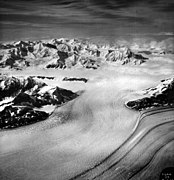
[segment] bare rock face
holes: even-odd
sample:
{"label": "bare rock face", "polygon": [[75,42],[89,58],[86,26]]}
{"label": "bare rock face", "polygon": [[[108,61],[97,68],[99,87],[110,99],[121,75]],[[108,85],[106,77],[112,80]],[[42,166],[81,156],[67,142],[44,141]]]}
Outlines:
{"label": "bare rock face", "polygon": [[47,84],[44,83],[42,82],[36,82],[33,78],[29,77],[23,78],[18,78],[11,76],[13,77],[4,76],[0,76],[0,101],[6,97],[16,96],[19,92],[24,92],[28,90],[30,90],[35,87],[36,85],[38,90],[39,89]]}
{"label": "bare rock face", "polygon": [[49,115],[49,114],[43,111],[39,111],[33,110],[33,109],[26,106],[22,107],[18,106],[19,107],[13,106],[6,106],[4,110],[0,112],[0,129],[10,129],[27,125],[38,122],[39,121],[45,120]]}
{"label": "bare rock face", "polygon": [[139,54],[134,54],[130,49],[126,47],[121,47],[123,48],[120,48],[108,50],[108,54],[106,56],[106,60],[109,61],[115,62],[119,62],[123,65],[125,64],[132,63],[136,65],[136,64],[140,64],[144,63],[146,59],[149,59],[147,58],[146,58]]}
{"label": "bare rock face", "polygon": [[151,55],[152,53],[152,52],[148,50],[143,50],[145,51],[139,51],[138,53],[142,54]]}
{"label": "bare rock face", "polygon": [[23,92],[20,93],[14,98],[13,103],[15,106],[24,106],[35,107],[39,107],[37,108],[44,106],[42,105],[46,105],[49,103],[45,100],[44,102],[44,99],[40,99],[36,97]]}
{"label": "bare rock face", "polygon": [[38,109],[48,105],[54,106],[61,105],[77,97],[79,95],[68,90],[57,87],[48,86],[48,85],[41,81],[34,79],[34,77],[28,77],[24,78],[22,77],[18,78],[16,77],[0,76],[0,129],[5,129],[17,127],[24,125],[29,124],[46,119],[50,115],[46,112],[42,111],[38,110]]}
{"label": "bare rock face", "polygon": [[101,66],[100,65],[100,64],[95,57],[87,56],[83,56],[79,57],[79,62],[80,66],[84,67],[88,69],[96,69]]}
{"label": "bare rock face", "polygon": [[135,100],[134,101],[130,101],[126,103],[126,107],[137,110],[141,110],[148,109],[154,107],[172,106],[174,106],[174,78],[168,78],[170,79],[162,80],[161,82],[158,86],[144,90],[144,93],[142,93],[146,96],[144,98]]}
{"label": "bare rock face", "polygon": [[[112,47],[103,45],[99,45],[82,40],[72,39],[66,39],[63,38],[59,39],[55,39],[48,41],[22,41],[16,42],[9,44],[0,44],[0,68],[8,67],[13,68],[19,70],[32,65],[42,65],[42,63],[46,62],[45,68],[59,68],[61,69],[70,68],[74,66],[79,65],[82,67],[87,68],[97,69],[100,65],[96,59],[101,57],[105,61],[116,62],[120,62],[122,65],[130,63],[136,64],[140,64],[144,63],[147,58],[144,58],[142,55],[133,53],[129,48],[125,47]],[[54,63],[52,62],[54,59]]]}
{"label": "bare rock face", "polygon": [[13,95],[14,93],[14,95],[18,92],[21,87],[21,85],[20,80],[14,77],[10,78],[9,78],[6,76],[1,76],[0,79],[0,101],[4,99],[5,97],[9,97]]}
{"label": "bare rock face", "polygon": [[56,78],[52,76],[29,76],[32,78],[44,79],[53,80]]}
{"label": "bare rock face", "polygon": [[62,81],[81,81],[85,83],[87,83],[88,79],[84,78],[78,78],[68,77],[70,78],[66,77],[62,79],[64,80]]}

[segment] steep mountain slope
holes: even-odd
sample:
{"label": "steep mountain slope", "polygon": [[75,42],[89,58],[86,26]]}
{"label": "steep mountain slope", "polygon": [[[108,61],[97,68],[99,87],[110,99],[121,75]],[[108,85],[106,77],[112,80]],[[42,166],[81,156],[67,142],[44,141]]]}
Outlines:
{"label": "steep mountain slope", "polygon": [[126,106],[129,108],[133,109],[138,110],[148,109],[153,107],[170,106],[174,106],[174,77],[166,79],[165,80],[161,80],[160,84],[155,87],[151,88],[149,88],[143,91],[142,94],[144,97],[140,99],[135,100],[127,102],[126,101]]}
{"label": "steep mountain slope", "polygon": [[136,54],[131,51],[128,47],[124,46],[118,47],[120,46],[114,46],[98,45],[85,40],[69,39],[60,38],[62,39],[55,39],[47,41],[23,41],[15,42],[8,44],[0,44],[0,67],[5,68],[3,67],[8,67],[18,69],[22,69],[25,67],[39,65],[45,65],[45,68],[59,68],[63,69],[66,68],[70,68],[77,65],[81,67],[88,68],[96,69],[102,65],[100,63],[108,61],[113,62],[117,62],[124,65],[130,63],[137,64],[141,64],[145,62],[148,58],[144,57],[140,54]]}
{"label": "steep mountain slope", "polygon": [[60,105],[73,99],[78,96],[71,91],[57,87],[49,86],[43,82],[37,80],[32,77],[21,78],[2,76],[0,78],[0,129],[5,129],[17,127],[32,123],[46,119],[50,114],[38,109],[47,106],[55,106]]}

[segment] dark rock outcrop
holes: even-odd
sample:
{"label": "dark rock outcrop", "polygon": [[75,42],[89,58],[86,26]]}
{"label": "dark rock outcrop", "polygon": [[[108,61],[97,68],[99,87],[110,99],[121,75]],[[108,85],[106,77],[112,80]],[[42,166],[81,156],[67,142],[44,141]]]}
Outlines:
{"label": "dark rock outcrop", "polygon": [[55,79],[55,77],[47,76],[29,76],[31,77],[41,79],[47,79],[51,80]]}
{"label": "dark rock outcrop", "polygon": [[146,89],[144,92],[144,98],[135,100],[134,101],[130,101],[126,103],[126,107],[137,110],[142,110],[154,107],[170,106],[174,106],[174,78],[170,78],[165,80],[164,81],[163,79],[159,85],[153,88]]}
{"label": "dark rock outcrop", "polygon": [[25,106],[34,107],[38,107],[38,108],[44,105],[46,105],[47,102],[45,102],[42,100],[36,97],[23,92],[20,93],[15,97],[13,101],[13,105],[18,106]]}
{"label": "dark rock outcrop", "polygon": [[14,77],[8,78],[10,77],[5,76],[1,76],[0,79],[0,102],[3,98],[8,97],[15,95],[18,92],[21,87],[21,83],[20,80]]}
{"label": "dark rock outcrop", "polygon": [[48,43],[44,45],[49,48],[57,49],[57,47],[55,45]]}
{"label": "dark rock outcrop", "polygon": [[33,78],[29,77],[25,78],[20,78],[4,76],[0,76],[0,102],[3,98],[7,97],[14,96],[20,92],[24,92],[28,90],[31,90],[36,85],[37,85],[37,89],[39,89],[44,86],[47,85],[43,82],[36,82]]}
{"label": "dark rock outcrop", "polygon": [[41,111],[37,111],[32,109],[32,108],[24,106],[25,107],[20,106],[22,107],[10,106],[6,106],[4,110],[0,112],[0,129],[10,129],[27,125],[38,122],[39,121],[45,120],[49,115],[48,113]]}
{"label": "dark rock outcrop", "polygon": [[[60,105],[69,101],[77,97],[78,95],[69,90],[64,89],[57,87],[53,87],[49,86],[42,81],[38,81],[32,77],[28,77],[24,78],[22,77],[18,78],[16,77],[0,76],[0,110],[1,108],[0,115],[0,129],[4,129],[13,128],[29,124],[40,121],[46,119],[49,115],[48,113],[38,110],[46,105],[56,106]],[[11,98],[10,101],[5,102],[7,98]]]}
{"label": "dark rock outcrop", "polygon": [[142,51],[137,52],[141,54],[142,53],[147,55],[151,55],[153,53],[151,51],[145,50],[143,51]]}
{"label": "dark rock outcrop", "polygon": [[62,81],[81,81],[85,83],[87,83],[88,79],[84,78],[73,78],[69,77],[71,78],[66,77],[62,79],[64,80]]}

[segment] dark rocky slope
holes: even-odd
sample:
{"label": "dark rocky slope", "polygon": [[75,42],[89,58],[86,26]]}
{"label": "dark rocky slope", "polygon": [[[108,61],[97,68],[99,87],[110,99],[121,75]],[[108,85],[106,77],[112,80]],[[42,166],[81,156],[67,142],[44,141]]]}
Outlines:
{"label": "dark rocky slope", "polygon": [[143,91],[144,98],[135,100],[134,101],[130,101],[126,103],[126,106],[129,108],[137,110],[141,110],[148,109],[154,107],[170,106],[174,106],[174,78],[168,78],[170,79],[161,80],[161,83],[157,86],[156,87],[147,89]]}
{"label": "dark rocky slope", "polygon": [[26,125],[38,122],[39,121],[45,120],[49,115],[49,114],[43,111],[38,111],[26,106],[10,106],[12,105],[5,107],[5,109],[4,110],[0,112],[0,129],[10,129]]}
{"label": "dark rocky slope", "polygon": [[60,105],[73,99],[77,97],[77,94],[71,91],[57,87],[53,87],[49,86],[43,82],[36,80],[32,77],[21,78],[2,76],[0,78],[0,129],[5,129],[17,127],[33,123],[38,121],[45,120],[49,115],[49,113],[43,111],[38,109],[43,107],[47,105],[55,106]]}
{"label": "dark rocky slope", "polygon": [[87,83],[88,79],[84,78],[76,78],[70,77],[67,77],[63,78],[63,81],[81,81],[85,83]]}

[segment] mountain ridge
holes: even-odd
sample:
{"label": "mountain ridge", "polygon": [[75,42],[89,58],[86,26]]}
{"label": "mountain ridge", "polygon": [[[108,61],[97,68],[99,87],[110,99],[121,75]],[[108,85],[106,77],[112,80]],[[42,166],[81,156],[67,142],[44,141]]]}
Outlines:
{"label": "mountain ridge", "polygon": [[3,68],[8,67],[16,69],[23,69],[24,67],[28,67],[34,65],[43,65],[44,63],[44,68],[59,68],[61,69],[70,68],[74,66],[78,66],[86,68],[96,69],[100,67],[102,62],[107,63],[107,61],[114,62],[118,62],[122,65],[131,63],[136,64],[141,64],[145,62],[148,58],[140,54],[133,53],[127,46],[111,46],[104,44],[103,45],[99,44],[92,43],[86,40],[59,38],[61,39],[55,39],[44,41],[22,41],[14,42],[6,44],[0,44],[0,67]]}

